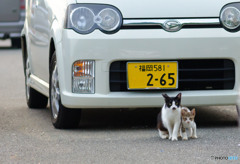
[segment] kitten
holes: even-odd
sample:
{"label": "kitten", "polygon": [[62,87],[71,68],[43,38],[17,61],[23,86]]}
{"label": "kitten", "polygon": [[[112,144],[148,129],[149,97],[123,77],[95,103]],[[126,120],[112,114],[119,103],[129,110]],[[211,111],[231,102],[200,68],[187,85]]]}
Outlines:
{"label": "kitten", "polygon": [[190,137],[193,138],[197,138],[196,128],[196,124],[194,120],[196,114],[195,109],[195,108],[191,111],[186,107],[182,107],[181,114],[181,118],[182,116],[181,121],[182,121],[181,125],[182,139],[184,140],[188,140],[188,135],[187,137],[186,129],[189,129],[190,131]]}
{"label": "kitten", "polygon": [[163,94],[164,99],[165,97],[165,102],[163,106],[161,111],[159,112],[157,122],[157,127],[159,132],[159,136],[163,139],[167,139],[168,138],[173,141],[177,141],[178,133],[180,127],[181,121],[181,105],[180,107],[181,101],[181,93],[180,93],[175,97],[170,97],[166,94]]}

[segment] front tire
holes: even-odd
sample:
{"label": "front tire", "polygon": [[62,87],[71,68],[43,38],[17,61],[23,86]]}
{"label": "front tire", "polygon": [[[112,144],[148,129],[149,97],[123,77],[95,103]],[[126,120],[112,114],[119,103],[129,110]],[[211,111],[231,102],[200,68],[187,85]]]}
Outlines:
{"label": "front tire", "polygon": [[28,56],[26,60],[25,73],[25,86],[26,98],[27,104],[29,108],[46,108],[48,102],[48,98],[37,91],[30,86],[30,77],[31,73],[29,60]]}
{"label": "front tire", "polygon": [[50,100],[50,105],[52,122],[53,126],[58,129],[72,128],[76,128],[78,126],[81,116],[81,110],[79,109],[70,109],[63,106],[61,102],[60,89],[59,84],[58,71],[56,62],[56,53],[54,53],[52,57],[50,68],[50,78],[49,82],[50,82],[49,94]]}
{"label": "front tire", "polygon": [[240,108],[237,104],[236,109],[238,114],[237,121],[238,127],[240,127]]}
{"label": "front tire", "polygon": [[21,38],[11,38],[11,44],[13,48],[21,48]]}

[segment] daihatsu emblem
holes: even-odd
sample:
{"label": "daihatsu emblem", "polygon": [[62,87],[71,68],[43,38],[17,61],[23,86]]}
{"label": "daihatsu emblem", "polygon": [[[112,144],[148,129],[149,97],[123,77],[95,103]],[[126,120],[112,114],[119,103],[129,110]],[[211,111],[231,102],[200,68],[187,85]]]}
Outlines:
{"label": "daihatsu emblem", "polygon": [[166,31],[173,32],[179,31],[181,29],[182,25],[181,23],[175,20],[168,20],[164,23],[163,27]]}

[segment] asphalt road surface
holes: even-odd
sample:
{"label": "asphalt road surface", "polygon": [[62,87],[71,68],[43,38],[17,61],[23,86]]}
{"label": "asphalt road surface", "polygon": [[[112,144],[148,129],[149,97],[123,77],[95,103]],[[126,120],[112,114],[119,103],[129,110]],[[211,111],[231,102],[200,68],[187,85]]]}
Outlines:
{"label": "asphalt road surface", "polygon": [[186,141],[181,141],[174,142],[167,140],[161,140],[158,136],[156,128],[156,119],[159,109],[140,109],[136,110],[116,109],[100,109],[83,110],[82,119],[78,128],[69,130],[56,130],[51,124],[49,108],[45,109],[35,110],[28,109],[25,99],[24,76],[20,49],[11,49],[9,40],[6,41],[0,41],[0,125],[0,163],[100,163],[120,163],[156,163],[160,164],[203,163],[240,163],[240,129],[237,125],[237,112],[235,106],[215,107],[197,107],[197,113],[196,120],[198,127],[197,132],[199,138]]}

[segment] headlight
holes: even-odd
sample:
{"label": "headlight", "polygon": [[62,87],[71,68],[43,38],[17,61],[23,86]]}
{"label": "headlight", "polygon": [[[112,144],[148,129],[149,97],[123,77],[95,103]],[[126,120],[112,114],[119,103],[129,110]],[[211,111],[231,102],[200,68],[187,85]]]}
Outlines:
{"label": "headlight", "polygon": [[112,31],[114,30],[119,26],[120,22],[120,17],[118,13],[114,10],[109,8],[105,9],[103,9],[98,15],[101,20],[98,24],[103,30],[108,31]]}
{"label": "headlight", "polygon": [[94,25],[94,13],[89,9],[85,7],[81,7],[74,9],[71,13],[70,17],[71,19],[70,18],[71,24],[72,24],[74,28],[79,29],[81,31],[85,32],[90,30]]}
{"label": "headlight", "polygon": [[122,23],[122,16],[120,11],[115,7],[110,5],[92,4],[73,4],[75,5],[70,5],[68,8],[66,26],[67,29],[72,29],[81,34],[88,34],[92,32],[97,29],[98,29],[105,33],[114,33],[118,31],[121,27]]}
{"label": "headlight", "polygon": [[233,4],[229,4],[223,7],[222,11],[221,9],[220,18],[221,22],[224,28],[229,31],[235,32],[239,30],[240,24],[240,3],[231,3]]}

